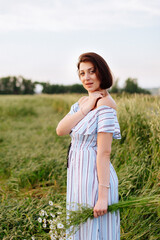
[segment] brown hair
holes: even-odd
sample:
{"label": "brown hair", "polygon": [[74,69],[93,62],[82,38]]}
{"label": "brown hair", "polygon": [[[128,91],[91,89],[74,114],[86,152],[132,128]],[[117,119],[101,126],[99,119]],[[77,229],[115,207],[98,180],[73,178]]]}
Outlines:
{"label": "brown hair", "polygon": [[101,89],[106,89],[111,87],[113,82],[113,78],[109,67],[105,60],[99,55],[93,52],[87,52],[89,53],[84,53],[79,56],[79,59],[77,65],[78,71],[79,69],[81,61],[82,62],[91,62],[94,66],[97,76],[100,80],[101,84],[100,85]]}

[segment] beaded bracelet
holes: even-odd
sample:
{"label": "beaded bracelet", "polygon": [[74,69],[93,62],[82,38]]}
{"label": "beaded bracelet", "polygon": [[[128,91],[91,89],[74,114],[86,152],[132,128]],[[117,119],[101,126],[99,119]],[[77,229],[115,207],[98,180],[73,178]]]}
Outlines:
{"label": "beaded bracelet", "polygon": [[110,187],[109,185],[99,184],[99,185],[107,188],[111,188]]}

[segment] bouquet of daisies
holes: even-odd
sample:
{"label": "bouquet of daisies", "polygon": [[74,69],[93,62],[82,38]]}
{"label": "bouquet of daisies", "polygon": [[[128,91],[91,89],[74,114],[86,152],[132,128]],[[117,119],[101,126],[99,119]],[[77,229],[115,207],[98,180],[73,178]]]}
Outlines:
{"label": "bouquet of daisies", "polygon": [[[73,235],[79,228],[80,224],[82,224],[86,222],[88,218],[92,218],[94,217],[93,212],[93,208],[86,206],[78,204],[77,205],[76,211],[70,210],[65,210],[67,209],[61,206],[62,205],[55,204],[51,201],[49,201],[50,209],[48,213],[44,210],[40,211],[38,220],[40,224],[42,224],[43,227],[46,232],[51,240],[55,240],[60,239],[58,240],[66,239],[66,232],[68,232],[67,238],[71,240]],[[135,208],[152,207],[159,208],[160,206],[160,195],[156,195],[156,196],[145,197],[141,198],[130,199],[125,201],[119,201],[118,203],[111,205],[108,206],[108,212],[111,212],[119,210],[126,208]],[[76,203],[71,203],[74,204]]]}

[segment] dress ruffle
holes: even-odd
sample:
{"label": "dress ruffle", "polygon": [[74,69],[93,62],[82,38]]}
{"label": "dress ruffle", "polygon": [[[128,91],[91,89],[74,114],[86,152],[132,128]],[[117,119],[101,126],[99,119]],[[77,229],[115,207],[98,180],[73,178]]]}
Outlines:
{"label": "dress ruffle", "polygon": [[68,114],[72,114],[71,115],[77,112],[79,108],[79,105],[77,101],[76,103],[75,103],[72,105]]}
{"label": "dress ruffle", "polygon": [[116,110],[110,107],[103,105],[104,106],[100,106],[97,111],[98,117],[97,132],[106,132],[113,133],[113,138],[116,139],[121,139],[120,128],[118,121],[117,116]]}

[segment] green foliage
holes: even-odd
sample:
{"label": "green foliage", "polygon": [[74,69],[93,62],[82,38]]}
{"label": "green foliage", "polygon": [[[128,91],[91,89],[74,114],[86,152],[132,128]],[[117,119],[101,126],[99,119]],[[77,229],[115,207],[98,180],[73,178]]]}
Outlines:
{"label": "green foliage", "polygon": [[124,86],[124,88],[119,88],[118,83],[118,78],[115,82],[112,87],[110,91],[110,93],[120,93],[124,92],[130,94],[138,93],[141,94],[151,94],[150,91],[147,90],[139,87],[138,84],[138,83],[137,79],[131,78],[127,78],[129,79],[126,79]]}
{"label": "green foliage", "polygon": [[20,76],[18,77],[12,76],[14,77],[8,76],[6,77],[0,78],[0,94],[32,94],[34,93],[35,85],[31,80],[28,80]]}
{"label": "green foliage", "polygon": [[50,193],[45,196],[45,198],[32,198],[28,196],[21,196],[21,199],[17,198],[17,199],[8,198],[8,199],[1,202],[1,206],[0,206],[3,211],[0,211],[0,218],[1,222],[0,227],[0,239],[6,240],[10,240],[12,239],[16,240],[27,239],[31,239],[32,236],[36,236],[36,239],[46,239],[44,240],[50,239],[45,233],[45,232],[42,228],[42,227],[38,222],[38,218],[39,212],[43,209],[47,210],[50,209],[48,203],[50,198],[52,198],[53,199],[55,204],[60,204],[63,200],[63,196],[55,194],[54,195]]}
{"label": "green foliage", "polygon": [[53,102],[53,107],[54,111],[55,111],[61,114],[64,113],[62,114],[67,114],[68,113],[70,109],[70,106],[67,101],[66,103],[66,101],[64,98],[64,100],[62,99],[58,99]]}
{"label": "green foliage", "polygon": [[87,93],[87,92],[81,84],[65,85],[52,84],[46,83],[38,83],[40,84],[44,87],[43,88],[42,92],[44,93],[51,94],[68,93]]}
{"label": "green foliage", "polygon": [[[157,226],[160,224],[160,215],[158,218],[155,216],[158,211],[158,208],[160,211],[160,195],[155,195],[148,197],[136,198],[132,198],[128,200],[123,201],[119,201],[119,202],[108,206],[107,212],[114,212],[118,210],[121,212],[127,209],[135,212],[139,215],[139,212],[141,212],[141,216],[142,220],[147,218],[147,214],[150,215],[148,220],[143,222],[145,223],[142,225],[150,223],[151,218],[153,222],[152,227],[150,225],[149,228],[152,232],[158,236],[159,232],[160,232]],[[75,204],[74,208],[77,210],[67,210],[67,213],[69,213],[69,215],[66,222],[65,216],[66,217],[65,215],[61,215],[60,220],[65,223],[64,224],[65,228],[63,229],[68,229],[68,228],[72,229],[71,233],[75,233],[79,228],[80,224],[84,223],[86,222],[88,218],[94,218],[93,212],[93,208],[89,206],[85,206],[82,204]],[[133,221],[132,216],[127,215],[127,219],[132,222]],[[145,225],[146,229],[147,229],[148,225]],[[139,226],[137,226],[137,229],[139,229]],[[135,232],[135,227],[134,229],[134,234]],[[137,239],[137,237],[133,239]],[[154,227],[154,232],[153,230]],[[142,237],[142,232],[141,235]]]}
{"label": "green foliage", "polygon": [[118,78],[114,83],[112,87],[111,88],[110,93],[120,93],[120,89],[118,85]]}
{"label": "green foliage", "polygon": [[[118,115],[121,128],[122,138],[119,145],[117,142],[114,146],[113,144],[112,153],[113,165],[115,166],[119,179],[119,191],[121,199],[126,200],[132,196],[134,197],[153,196],[160,193],[159,180],[159,174],[160,164],[159,160],[160,132],[159,116],[160,116],[159,98],[155,98],[147,96],[140,96],[136,95],[131,98],[126,99],[126,98],[119,99]],[[121,222],[122,239],[158,239],[158,235],[160,234],[158,225],[160,224],[159,219],[159,210],[155,211],[152,208],[150,213],[146,208],[142,208],[134,211],[128,209],[124,209],[121,214],[122,218],[123,218]]]}
{"label": "green foliage", "polygon": [[37,114],[36,115],[36,111],[31,105],[30,107],[26,106],[20,107],[22,106],[15,106],[15,105],[11,103],[10,106],[6,107],[1,107],[0,105],[0,118],[5,118],[9,117],[14,118],[21,117],[32,116],[36,116]]}
{"label": "green foliage", "polygon": [[70,93],[87,93],[87,92],[82,85],[83,84],[74,84],[66,87],[68,88],[68,89]]}
{"label": "green foliage", "polygon": [[129,78],[125,81],[125,88],[124,86],[123,91],[127,92],[128,93],[138,93],[138,88],[137,79],[133,79]]}
{"label": "green foliage", "polygon": [[[82,84],[64,85],[45,83],[47,82],[39,82],[37,81],[33,82],[24,78],[21,76],[17,77],[13,76],[9,76],[1,78],[0,79],[0,94],[34,94],[34,91],[37,83],[43,86],[42,94],[43,93],[51,94],[78,93],[88,93],[85,89]],[[140,88],[138,85],[137,79],[128,78],[125,82],[125,85],[123,89],[119,88],[118,83],[118,79],[116,80],[114,84],[110,90],[111,93],[120,93],[125,92],[131,94],[136,93],[151,94],[148,90]]]}
{"label": "green foliage", "polygon": [[[61,118],[69,111],[71,105],[81,97],[81,95],[67,94],[56,95],[22,96],[1,96],[0,99],[0,204],[0,239],[29,239],[34,235],[39,239],[48,239],[43,237],[44,231],[38,224],[37,220],[40,209],[47,209],[49,200],[60,203],[65,201],[66,187],[66,162],[67,148],[70,142],[70,136],[60,137],[56,135],[56,127]],[[160,189],[159,185],[160,175],[159,149],[160,143],[160,124],[159,120],[160,110],[159,98],[145,95],[129,95],[113,96],[118,105],[118,117],[121,129],[122,140],[113,140],[111,159],[119,178],[119,192],[121,200],[126,200],[132,197],[140,197],[153,196],[160,193]],[[153,213],[154,209],[147,210],[143,208],[138,210],[124,209],[121,213],[121,240],[130,240],[137,239],[144,240],[159,239],[159,225],[160,209]]]}
{"label": "green foliage", "polygon": [[125,85],[123,89],[121,90],[127,93],[132,93],[130,94],[137,93],[149,94],[151,93],[147,90],[140,88],[138,85],[137,79],[128,78],[125,82]]}

